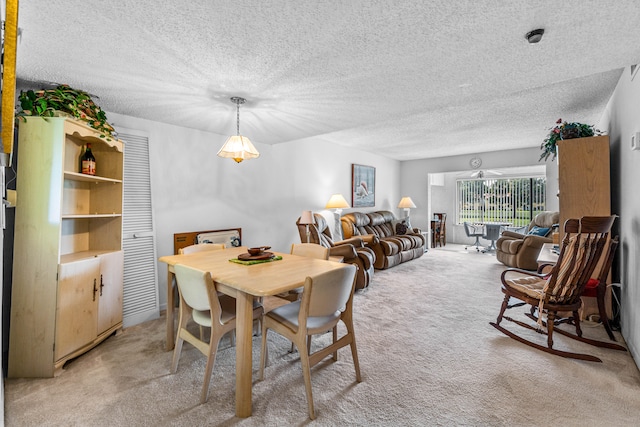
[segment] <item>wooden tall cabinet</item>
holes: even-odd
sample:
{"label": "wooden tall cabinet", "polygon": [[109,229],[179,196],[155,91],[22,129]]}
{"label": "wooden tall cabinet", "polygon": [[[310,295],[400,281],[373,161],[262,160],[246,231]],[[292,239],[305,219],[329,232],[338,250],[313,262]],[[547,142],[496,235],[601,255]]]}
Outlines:
{"label": "wooden tall cabinet", "polygon": [[594,137],[563,140],[557,142],[558,154],[559,196],[560,230],[562,238],[562,227],[565,221],[570,218],[580,218],[584,216],[607,216],[611,214],[610,191],[610,175],[609,136],[598,136]]}
{"label": "wooden tall cabinet", "polygon": [[[74,119],[29,117],[19,121],[17,197],[14,242],[12,294],[8,370],[8,377],[51,377],[66,361],[87,351],[122,327],[122,297],[123,275],[122,222],[124,144],[120,140],[103,138],[98,131]],[[96,159],[96,176],[79,174],[81,153],[89,142]]]}
{"label": "wooden tall cabinet", "polygon": [[[610,149],[608,136],[591,137],[565,140],[558,141],[558,158],[560,226],[560,240],[563,236],[562,226],[568,218],[580,218],[584,216],[607,216],[611,214],[610,190]],[[583,306],[580,312],[582,321],[590,314],[598,314],[596,299],[583,297]],[[608,286],[605,298],[605,305],[608,315],[611,316],[611,290]],[[600,270],[603,259],[596,268],[596,273]]]}

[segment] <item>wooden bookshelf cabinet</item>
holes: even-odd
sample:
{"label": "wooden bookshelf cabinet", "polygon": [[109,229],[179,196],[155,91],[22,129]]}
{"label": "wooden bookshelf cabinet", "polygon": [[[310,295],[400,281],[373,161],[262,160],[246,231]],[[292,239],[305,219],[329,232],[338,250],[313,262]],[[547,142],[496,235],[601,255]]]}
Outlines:
{"label": "wooden bookshelf cabinet", "polygon": [[558,158],[559,192],[560,238],[562,238],[562,226],[567,219],[585,216],[610,216],[610,183],[609,136],[603,136],[595,137],[572,139],[558,141]]}
{"label": "wooden bookshelf cabinet", "polygon": [[[17,197],[14,242],[12,295],[8,371],[8,377],[50,377],[69,360],[92,348],[122,327],[123,252],[122,247],[122,213],[124,144],[119,140],[101,137],[99,132],[74,119],[28,117],[19,120],[18,149]],[[81,155],[87,142],[91,144],[96,160],[96,176],[79,174]]]}
{"label": "wooden bookshelf cabinet", "polygon": [[[611,214],[610,189],[610,148],[608,136],[597,136],[593,137],[572,139],[558,141],[559,202],[560,225],[559,236],[561,242],[563,237],[563,223],[570,218],[580,218],[584,216],[607,216]],[[583,306],[580,311],[581,319],[585,320],[590,314],[598,314],[595,298],[589,298],[583,297]],[[606,311],[611,315],[611,289],[608,285],[605,298]],[[597,277],[603,263],[601,259],[593,276]],[[607,283],[610,284],[610,274]]]}

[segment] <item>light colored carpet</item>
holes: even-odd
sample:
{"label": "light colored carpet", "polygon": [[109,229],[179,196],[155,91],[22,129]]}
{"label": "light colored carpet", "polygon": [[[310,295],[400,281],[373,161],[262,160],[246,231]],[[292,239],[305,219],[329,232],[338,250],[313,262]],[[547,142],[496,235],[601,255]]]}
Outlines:
{"label": "light colored carpet", "polygon": [[[508,338],[488,324],[496,318],[502,298],[498,279],[503,267],[490,255],[433,249],[423,257],[385,271],[376,271],[371,287],[355,296],[355,324],[363,381],[357,384],[349,349],[341,349],[338,362],[324,361],[311,371],[318,419],[312,424],[396,426],[449,425],[544,426],[555,425],[637,425],[640,415],[640,374],[629,353],[597,348],[557,335],[556,347],[593,354],[603,359],[603,364],[559,358],[536,350]],[[269,335],[270,364],[261,383],[256,380],[259,360],[259,337],[254,338],[253,417],[242,420],[234,417],[235,349],[223,339],[214,368],[207,404],[198,404],[205,359],[186,343],[176,375],[168,374],[172,352],[164,352],[164,318],[129,328],[66,366],[63,374],[53,379],[5,380],[5,421],[8,426],[62,425],[67,426],[209,425],[274,426],[310,424],[298,354],[288,354],[289,343],[274,334]],[[587,323],[584,329],[587,336],[606,339],[602,326]],[[522,308],[510,312],[524,319]],[[507,323],[508,328],[523,333],[522,328]],[[330,334],[313,340],[327,342]]]}

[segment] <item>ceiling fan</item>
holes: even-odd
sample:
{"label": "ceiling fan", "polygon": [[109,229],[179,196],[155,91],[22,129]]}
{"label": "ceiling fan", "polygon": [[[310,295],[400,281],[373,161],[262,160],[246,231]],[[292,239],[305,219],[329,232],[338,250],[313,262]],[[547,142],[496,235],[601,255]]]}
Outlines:
{"label": "ceiling fan", "polygon": [[500,176],[504,174],[500,171],[494,170],[487,169],[489,170],[477,170],[472,172],[470,176],[474,178],[480,179],[487,178],[490,176]]}

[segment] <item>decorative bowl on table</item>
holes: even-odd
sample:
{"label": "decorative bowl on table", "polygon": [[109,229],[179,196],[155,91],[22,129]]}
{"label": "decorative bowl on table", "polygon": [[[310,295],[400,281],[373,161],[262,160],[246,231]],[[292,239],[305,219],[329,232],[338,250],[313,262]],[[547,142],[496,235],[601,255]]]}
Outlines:
{"label": "decorative bowl on table", "polygon": [[260,247],[256,247],[248,248],[248,253],[252,256],[256,256],[260,255],[265,251],[268,249],[270,249],[270,246],[262,246]]}
{"label": "decorative bowl on table", "polygon": [[269,246],[262,246],[260,247],[253,247],[247,249],[247,253],[243,253],[238,255],[238,259],[244,261],[267,260],[273,258],[275,255],[271,252],[265,251],[271,247]]}

